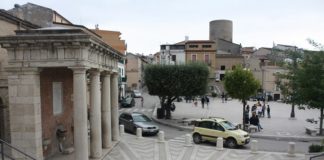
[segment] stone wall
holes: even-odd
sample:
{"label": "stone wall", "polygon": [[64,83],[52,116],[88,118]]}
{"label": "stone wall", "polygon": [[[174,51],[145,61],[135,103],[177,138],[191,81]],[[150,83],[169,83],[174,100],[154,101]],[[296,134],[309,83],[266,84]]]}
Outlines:
{"label": "stone wall", "polygon": [[[44,141],[45,139],[50,140],[50,144],[43,151],[44,157],[47,157],[59,151],[58,146],[58,140],[56,136],[56,131],[59,126],[64,126],[64,129],[67,130],[67,136],[65,140],[65,146],[69,147],[73,145],[73,104],[72,100],[73,86],[73,71],[65,68],[48,68],[42,70],[40,74],[41,96],[41,101],[42,123],[42,136]],[[55,82],[63,82],[63,113],[56,115],[53,114],[53,94],[52,83]]]}

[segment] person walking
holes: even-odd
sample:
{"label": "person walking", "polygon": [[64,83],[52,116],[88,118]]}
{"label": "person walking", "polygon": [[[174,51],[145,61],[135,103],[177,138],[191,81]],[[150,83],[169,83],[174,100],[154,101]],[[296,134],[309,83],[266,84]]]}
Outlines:
{"label": "person walking", "polygon": [[205,99],[203,95],[201,98],[202,109],[203,108],[204,108]]}
{"label": "person walking", "polygon": [[142,95],[141,98],[141,103],[142,109],[144,104],[144,99]]}
{"label": "person walking", "polygon": [[262,117],[265,117],[265,114],[266,106],[267,105],[263,104],[262,109]]}
{"label": "person walking", "polygon": [[223,91],[221,95],[222,103],[224,103],[225,97],[225,95]]}
{"label": "person walking", "polygon": [[208,96],[205,96],[206,104],[208,109],[209,104],[209,100]]}
{"label": "person walking", "polygon": [[270,111],[270,107],[271,106],[267,105],[267,112],[268,118],[271,118]]}

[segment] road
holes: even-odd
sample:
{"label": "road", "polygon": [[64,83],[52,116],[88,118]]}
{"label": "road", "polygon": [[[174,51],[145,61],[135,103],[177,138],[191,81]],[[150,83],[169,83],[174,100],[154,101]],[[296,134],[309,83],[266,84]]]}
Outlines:
{"label": "road", "polygon": [[[130,108],[122,108],[118,111],[123,112],[140,112],[150,117],[152,116],[155,105],[159,100],[157,97],[149,96],[148,94],[144,93],[143,95],[144,99],[144,103],[142,107],[141,98],[135,98],[136,103],[134,107]],[[265,151],[278,152],[286,152],[288,148],[288,141],[269,140],[265,139],[253,138],[252,140],[254,139],[258,141],[258,146],[259,150]],[[155,123],[157,125],[160,127],[160,130],[165,132],[165,138],[166,140],[175,141],[184,141],[184,135],[191,133],[190,131],[182,130],[167,126]],[[295,148],[297,153],[307,153],[308,151],[308,146],[312,144],[312,142],[294,142],[296,143],[296,147]],[[246,145],[238,148],[248,150],[250,149],[250,144]],[[209,142],[200,144],[201,145],[211,146],[215,146],[215,143],[207,143]],[[157,139],[157,136],[150,136],[146,138],[153,138]],[[319,145],[320,142],[315,143]]]}

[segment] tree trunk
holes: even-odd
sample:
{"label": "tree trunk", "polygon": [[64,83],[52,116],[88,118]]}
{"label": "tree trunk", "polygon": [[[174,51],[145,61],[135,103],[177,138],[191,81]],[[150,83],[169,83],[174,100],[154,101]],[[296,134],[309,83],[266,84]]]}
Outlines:
{"label": "tree trunk", "polygon": [[290,113],[290,118],[295,118],[295,105],[296,104],[292,103],[291,114]]}
{"label": "tree trunk", "polygon": [[320,116],[320,126],[319,135],[322,136],[323,134],[323,108],[324,110],[323,106],[321,109]]}
{"label": "tree trunk", "polygon": [[246,101],[244,100],[242,100],[243,106],[243,119],[242,123],[243,121],[242,125],[242,129],[245,130],[245,123],[246,125],[245,118],[245,109]]}

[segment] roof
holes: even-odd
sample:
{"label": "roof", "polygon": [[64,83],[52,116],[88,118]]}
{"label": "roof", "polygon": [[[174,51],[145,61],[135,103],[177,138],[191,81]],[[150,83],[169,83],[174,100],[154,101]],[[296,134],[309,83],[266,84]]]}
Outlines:
{"label": "roof", "polygon": [[21,23],[21,24],[27,28],[34,29],[39,28],[41,27],[35,24],[31,23],[28,21],[23,20],[17,17],[12,15],[8,12],[2,9],[0,9],[0,15],[13,21]]}
{"label": "roof", "polygon": [[225,121],[225,119],[221,117],[211,117],[207,118],[203,118],[195,120],[199,122],[200,121],[217,121],[215,122]]}

